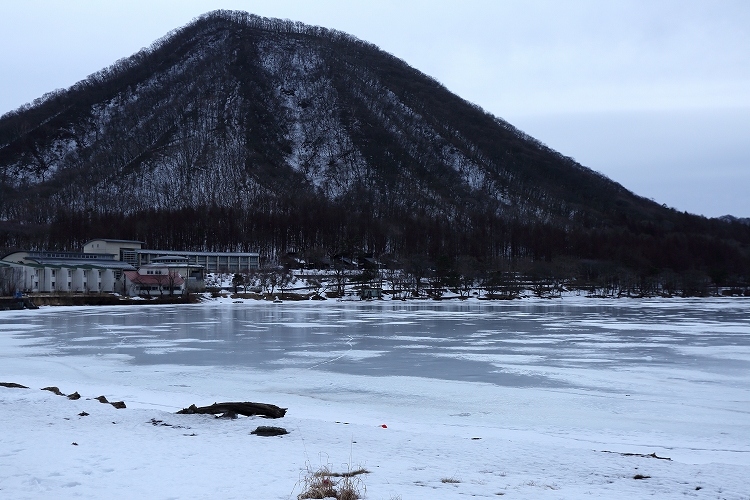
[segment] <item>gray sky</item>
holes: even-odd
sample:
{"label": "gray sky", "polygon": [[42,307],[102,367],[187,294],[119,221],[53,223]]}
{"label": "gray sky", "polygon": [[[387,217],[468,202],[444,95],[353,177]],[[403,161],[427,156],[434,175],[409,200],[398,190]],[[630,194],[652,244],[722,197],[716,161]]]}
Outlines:
{"label": "gray sky", "polygon": [[0,0],[0,115],[55,89],[66,87],[136,51],[204,12],[220,8],[243,10],[263,16],[285,18],[342,30],[375,44],[442,82],[452,91],[504,119],[557,150],[606,175],[636,193],[681,210],[712,216],[727,214],[750,217],[750,4],[745,0],[552,1],[328,0],[138,0],[120,1]]}

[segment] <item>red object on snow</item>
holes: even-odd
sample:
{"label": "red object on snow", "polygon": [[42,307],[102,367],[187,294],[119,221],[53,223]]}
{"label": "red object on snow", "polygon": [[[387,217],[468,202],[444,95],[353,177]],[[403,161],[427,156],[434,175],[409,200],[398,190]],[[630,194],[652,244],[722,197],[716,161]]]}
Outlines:
{"label": "red object on snow", "polygon": [[381,427],[383,428],[387,428],[387,425],[386,424],[382,424]]}

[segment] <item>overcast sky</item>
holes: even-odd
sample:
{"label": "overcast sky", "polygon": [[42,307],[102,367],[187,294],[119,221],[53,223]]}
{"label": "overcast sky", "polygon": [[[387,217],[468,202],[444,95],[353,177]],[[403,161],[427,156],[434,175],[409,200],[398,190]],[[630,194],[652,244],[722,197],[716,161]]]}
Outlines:
{"label": "overcast sky", "polygon": [[120,1],[0,0],[0,115],[55,89],[66,87],[136,51],[201,14],[214,9],[237,9],[269,17],[286,18],[345,31],[375,44],[443,83],[451,91],[504,119],[557,150],[602,173],[636,193],[678,209],[709,216],[731,214],[750,218],[750,1],[633,0],[556,1],[446,0],[256,0],[138,0]]}

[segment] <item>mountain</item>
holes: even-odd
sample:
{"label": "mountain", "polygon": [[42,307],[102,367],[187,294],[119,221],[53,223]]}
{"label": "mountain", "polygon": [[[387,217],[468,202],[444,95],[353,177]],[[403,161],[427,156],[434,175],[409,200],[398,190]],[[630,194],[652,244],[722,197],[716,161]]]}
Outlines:
{"label": "mountain", "polygon": [[483,262],[553,262],[562,260],[608,262],[650,274],[667,268],[746,276],[750,267],[750,227],[681,213],[634,194],[604,176],[551,149],[502,120],[449,92],[440,83],[373,45],[337,31],[231,11],[217,11],[208,14],[66,90],[58,90],[0,118],[0,248],[39,247],[74,249],[93,236],[138,239],[162,248],[257,250],[270,257],[288,252],[368,253],[455,259],[462,254]]}

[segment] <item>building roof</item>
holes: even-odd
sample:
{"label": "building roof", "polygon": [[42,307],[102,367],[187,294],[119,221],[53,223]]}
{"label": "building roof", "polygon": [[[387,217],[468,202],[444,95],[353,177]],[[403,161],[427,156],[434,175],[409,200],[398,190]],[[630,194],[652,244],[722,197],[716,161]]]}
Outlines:
{"label": "building roof", "polygon": [[163,256],[213,256],[217,255],[222,256],[244,256],[248,257],[252,256],[256,257],[259,256],[259,252],[228,252],[218,251],[214,252],[208,251],[184,251],[164,250],[142,249],[138,249],[135,253],[142,254],[147,254]]}
{"label": "building roof", "polygon": [[11,261],[7,259],[15,256],[23,260],[28,259],[52,259],[75,260],[80,260],[89,262],[93,260],[106,262],[115,261],[115,254],[74,252],[65,251],[43,250],[39,251],[35,250],[19,250],[8,254],[2,257],[2,260]]}
{"label": "building roof", "polygon": [[131,270],[135,268],[127,262],[107,259],[96,259],[54,258],[32,257],[30,256],[26,259],[33,262],[25,265],[36,265],[42,267],[58,267],[112,269]]}
{"label": "building roof", "polygon": [[143,264],[137,269],[178,269],[182,270],[189,269],[187,270],[205,269],[204,265],[191,264],[186,261],[180,262],[153,262],[149,264]]}
{"label": "building roof", "polygon": [[130,243],[141,244],[141,245],[145,244],[145,242],[134,240],[109,239],[105,238],[95,238],[84,243],[84,246],[92,242],[97,241],[102,241],[110,243]]}
{"label": "building roof", "polygon": [[43,251],[31,251],[25,252],[28,254],[27,258],[44,258],[48,259],[52,258],[67,259],[92,260],[98,260],[111,261],[115,260],[115,254],[99,253],[72,252],[64,251],[52,251],[47,250]]}

